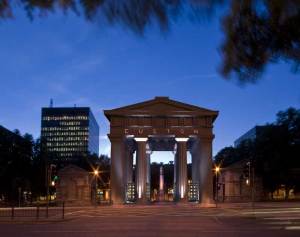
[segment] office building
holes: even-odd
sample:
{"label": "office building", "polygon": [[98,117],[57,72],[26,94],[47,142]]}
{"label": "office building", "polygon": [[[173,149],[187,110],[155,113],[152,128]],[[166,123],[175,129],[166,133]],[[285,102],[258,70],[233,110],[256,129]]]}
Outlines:
{"label": "office building", "polygon": [[87,107],[66,107],[62,108],[54,107],[42,108],[41,129],[41,137],[42,145],[49,156],[53,159],[64,161],[75,161],[89,154],[94,154],[98,155],[99,149],[99,127],[91,110]]}

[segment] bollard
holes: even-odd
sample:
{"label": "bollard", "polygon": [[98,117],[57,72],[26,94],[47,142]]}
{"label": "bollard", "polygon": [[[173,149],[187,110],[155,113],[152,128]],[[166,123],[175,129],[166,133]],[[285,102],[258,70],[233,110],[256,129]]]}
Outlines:
{"label": "bollard", "polygon": [[37,205],[36,214],[36,219],[39,219],[39,205]]}
{"label": "bollard", "polygon": [[11,212],[11,219],[14,219],[14,215],[15,215],[14,211],[14,207],[12,205]]}
{"label": "bollard", "polygon": [[63,201],[62,208],[62,219],[64,219],[65,211],[65,203]]}
{"label": "bollard", "polygon": [[49,206],[47,204],[46,209],[46,218],[48,218],[48,212]]}

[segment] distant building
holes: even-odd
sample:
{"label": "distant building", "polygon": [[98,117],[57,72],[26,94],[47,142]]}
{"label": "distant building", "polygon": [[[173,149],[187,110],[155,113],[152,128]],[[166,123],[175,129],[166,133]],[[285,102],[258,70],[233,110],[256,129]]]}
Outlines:
{"label": "distant building", "polygon": [[58,172],[59,179],[56,190],[57,201],[65,201],[68,206],[73,205],[90,205],[92,200],[92,184],[93,177],[89,173],[89,172],[81,168],[74,165],[68,165]]}
{"label": "distant building", "polygon": [[[251,165],[247,159],[243,159],[245,160],[238,161],[228,166],[220,168],[222,169],[218,176],[218,201],[229,202],[241,202],[248,201],[252,200],[252,186],[253,178],[249,164]],[[253,197],[257,201],[267,198],[264,196],[262,180],[260,176],[256,175],[254,179],[255,183]]]}
{"label": "distant building", "polygon": [[99,127],[89,107],[73,107],[63,108],[51,107],[49,108],[42,108],[41,129],[41,141],[47,153],[54,159],[62,161],[75,161],[89,154],[94,154],[98,155],[99,151]]}
{"label": "distant building", "polygon": [[235,147],[239,146],[242,142],[248,140],[252,140],[252,141],[256,139],[259,134],[262,133],[265,127],[266,126],[256,126],[254,127],[245,133],[237,139],[234,141],[234,145]]}

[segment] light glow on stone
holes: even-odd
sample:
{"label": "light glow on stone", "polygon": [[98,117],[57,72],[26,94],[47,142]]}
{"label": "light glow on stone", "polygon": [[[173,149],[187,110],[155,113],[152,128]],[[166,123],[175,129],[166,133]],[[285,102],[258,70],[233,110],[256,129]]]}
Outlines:
{"label": "light glow on stone", "polygon": [[187,142],[189,138],[176,138],[174,139],[178,142]]}
{"label": "light glow on stone", "polygon": [[134,138],[136,140],[134,141],[141,142],[145,142],[149,139],[147,138],[138,137]]}
{"label": "light glow on stone", "polygon": [[138,198],[141,198],[142,197],[142,193],[141,186],[139,186],[138,189]]}
{"label": "light glow on stone", "polygon": [[181,188],[181,198],[184,198],[184,189],[182,185]]}

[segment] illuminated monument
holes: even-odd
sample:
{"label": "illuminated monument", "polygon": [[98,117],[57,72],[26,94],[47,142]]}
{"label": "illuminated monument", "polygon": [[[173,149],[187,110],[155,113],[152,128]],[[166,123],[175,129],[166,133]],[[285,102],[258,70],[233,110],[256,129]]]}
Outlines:
{"label": "illuminated monument", "polygon": [[160,172],[159,187],[159,201],[164,201],[164,176],[163,169],[163,165],[161,165],[160,168]]}
{"label": "illuminated monument", "polygon": [[[218,116],[218,112],[172,100],[167,97],[155,97],[154,99],[147,101],[111,110],[103,111],[110,122],[110,132],[108,135],[111,142],[111,197],[113,204],[121,204],[129,201],[133,201],[137,203],[148,203],[150,199],[150,172],[149,165],[152,151],[174,151],[174,201],[180,202],[195,201],[205,205],[211,203],[213,199],[212,158],[213,123]],[[187,154],[188,150],[192,156],[192,181],[188,183],[187,172]],[[133,175],[133,155],[136,151],[136,162],[135,175]]]}

